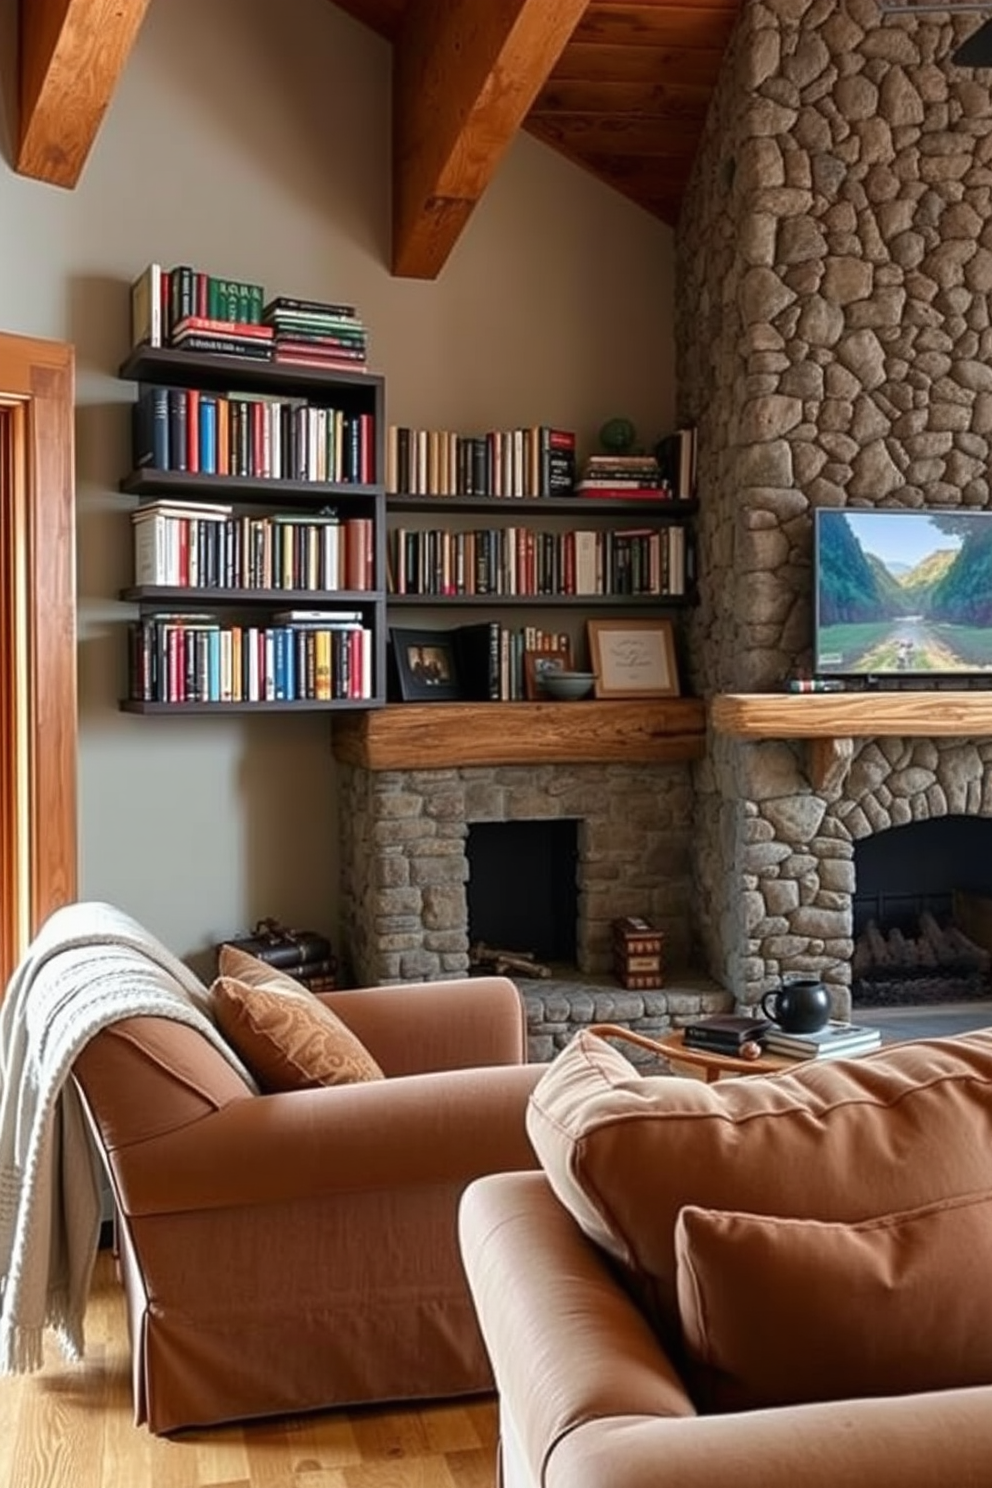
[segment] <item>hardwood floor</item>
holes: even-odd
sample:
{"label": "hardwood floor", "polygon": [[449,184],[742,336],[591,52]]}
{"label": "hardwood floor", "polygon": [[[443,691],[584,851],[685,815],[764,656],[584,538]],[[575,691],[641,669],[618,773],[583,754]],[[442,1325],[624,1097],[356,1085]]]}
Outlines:
{"label": "hardwood floor", "polygon": [[496,1406],[490,1398],[401,1410],[369,1409],[285,1418],[158,1437],[132,1424],[128,1349],[123,1299],[108,1251],[100,1251],[87,1318],[86,1359],[78,1365],[66,1364],[52,1338],[46,1346],[46,1368],[36,1375],[0,1379],[0,1483],[7,1488],[495,1488]]}

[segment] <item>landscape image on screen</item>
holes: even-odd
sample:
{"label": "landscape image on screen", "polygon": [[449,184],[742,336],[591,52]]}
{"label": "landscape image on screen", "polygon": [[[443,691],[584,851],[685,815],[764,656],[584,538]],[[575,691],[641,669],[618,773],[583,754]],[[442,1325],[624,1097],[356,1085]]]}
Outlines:
{"label": "landscape image on screen", "polygon": [[992,672],[992,512],[969,513],[822,509],[816,513],[816,671],[824,674],[863,675],[934,674]]}

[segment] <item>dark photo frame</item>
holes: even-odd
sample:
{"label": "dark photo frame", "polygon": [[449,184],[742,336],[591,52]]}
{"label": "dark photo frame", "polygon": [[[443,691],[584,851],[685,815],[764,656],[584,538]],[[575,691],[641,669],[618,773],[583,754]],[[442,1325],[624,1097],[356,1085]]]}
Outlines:
{"label": "dark photo frame", "polygon": [[399,696],[402,701],[435,702],[460,700],[461,692],[454,632],[389,628],[394,673]]}
{"label": "dark photo frame", "polygon": [[546,700],[548,696],[542,685],[542,679],[547,672],[554,670],[558,671],[571,669],[571,651],[539,647],[526,650],[523,655],[525,698],[532,701]]}

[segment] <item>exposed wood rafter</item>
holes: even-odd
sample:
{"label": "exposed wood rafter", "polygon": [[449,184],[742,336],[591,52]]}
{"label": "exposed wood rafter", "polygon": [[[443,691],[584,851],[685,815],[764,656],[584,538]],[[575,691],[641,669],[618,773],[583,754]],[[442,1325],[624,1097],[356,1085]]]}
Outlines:
{"label": "exposed wood rafter", "polygon": [[140,27],[150,0],[20,0],[20,137],[16,165],[19,173],[62,187],[75,187]]}
{"label": "exposed wood rafter", "polygon": [[393,96],[393,271],[397,276],[432,279],[439,273],[502,158],[586,10],[588,0],[497,0],[481,6],[478,0],[410,0],[395,41]]}

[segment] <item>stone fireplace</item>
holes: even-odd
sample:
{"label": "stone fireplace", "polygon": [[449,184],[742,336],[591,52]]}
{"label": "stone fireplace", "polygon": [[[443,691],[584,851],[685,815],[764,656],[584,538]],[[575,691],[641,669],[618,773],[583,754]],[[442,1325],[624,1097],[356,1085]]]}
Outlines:
{"label": "stone fireplace", "polygon": [[[916,707],[892,710],[884,696],[859,698],[858,717],[831,740],[820,730],[723,727],[721,700],[780,694],[786,679],[810,669],[812,511],[820,506],[982,508],[992,506],[992,98],[988,72],[955,68],[948,59],[969,21],[944,14],[883,15],[875,0],[747,0],[725,60],[677,233],[675,323],[680,423],[698,427],[697,606],[686,627],[687,687],[711,709],[704,756],[684,762],[557,764],[518,755],[480,767],[365,769],[346,753],[343,758],[344,936],[361,982],[460,975],[467,968],[466,837],[472,822],[569,818],[577,822],[576,975],[528,1009],[538,1057],[546,1057],[584,996],[585,1020],[614,1018],[657,1028],[734,1000],[749,1006],[790,974],[817,973],[831,986],[835,1015],[850,1014],[859,848],[876,835],[908,824],[958,818],[992,820],[992,694],[916,693]],[[642,913],[665,929],[671,959],[693,961],[705,974],[636,999],[608,984],[610,918]],[[558,988],[565,1013],[550,1018]]]}
{"label": "stone fireplace", "polygon": [[[547,1058],[583,1023],[618,1020],[648,1034],[666,1030],[677,1019],[727,1006],[727,995],[711,981],[690,971],[692,784],[689,764],[644,763],[558,764],[380,770],[346,762],[341,767],[343,933],[355,982],[362,984],[462,976],[469,972],[469,838],[473,825],[519,823],[534,829],[569,824],[574,834],[574,956],[572,964],[554,964],[550,979],[517,979],[527,1007],[532,1058]],[[614,983],[611,974],[611,920],[629,914],[643,915],[664,932],[668,976],[662,989],[629,992]],[[497,890],[511,908],[514,895],[532,892],[528,875],[505,873]]]}
{"label": "stone fireplace", "polygon": [[[745,6],[727,57],[678,231],[676,325],[681,421],[699,426],[698,608],[691,621],[689,643],[694,688],[712,702],[728,695],[773,693],[811,665],[811,511],[818,506],[988,507],[992,450],[992,103],[987,72],[956,68],[948,59],[969,21],[944,14],[883,15],[874,0],[755,0]],[[706,760],[695,770],[695,905],[706,964],[740,1001],[753,1004],[782,974],[816,972],[832,986],[836,1014],[849,1013],[857,844],[895,825],[958,815],[992,817],[992,740],[985,722],[948,737],[936,689],[914,728],[873,732],[864,714],[835,770],[816,769],[810,745],[799,740],[711,731]]]}

